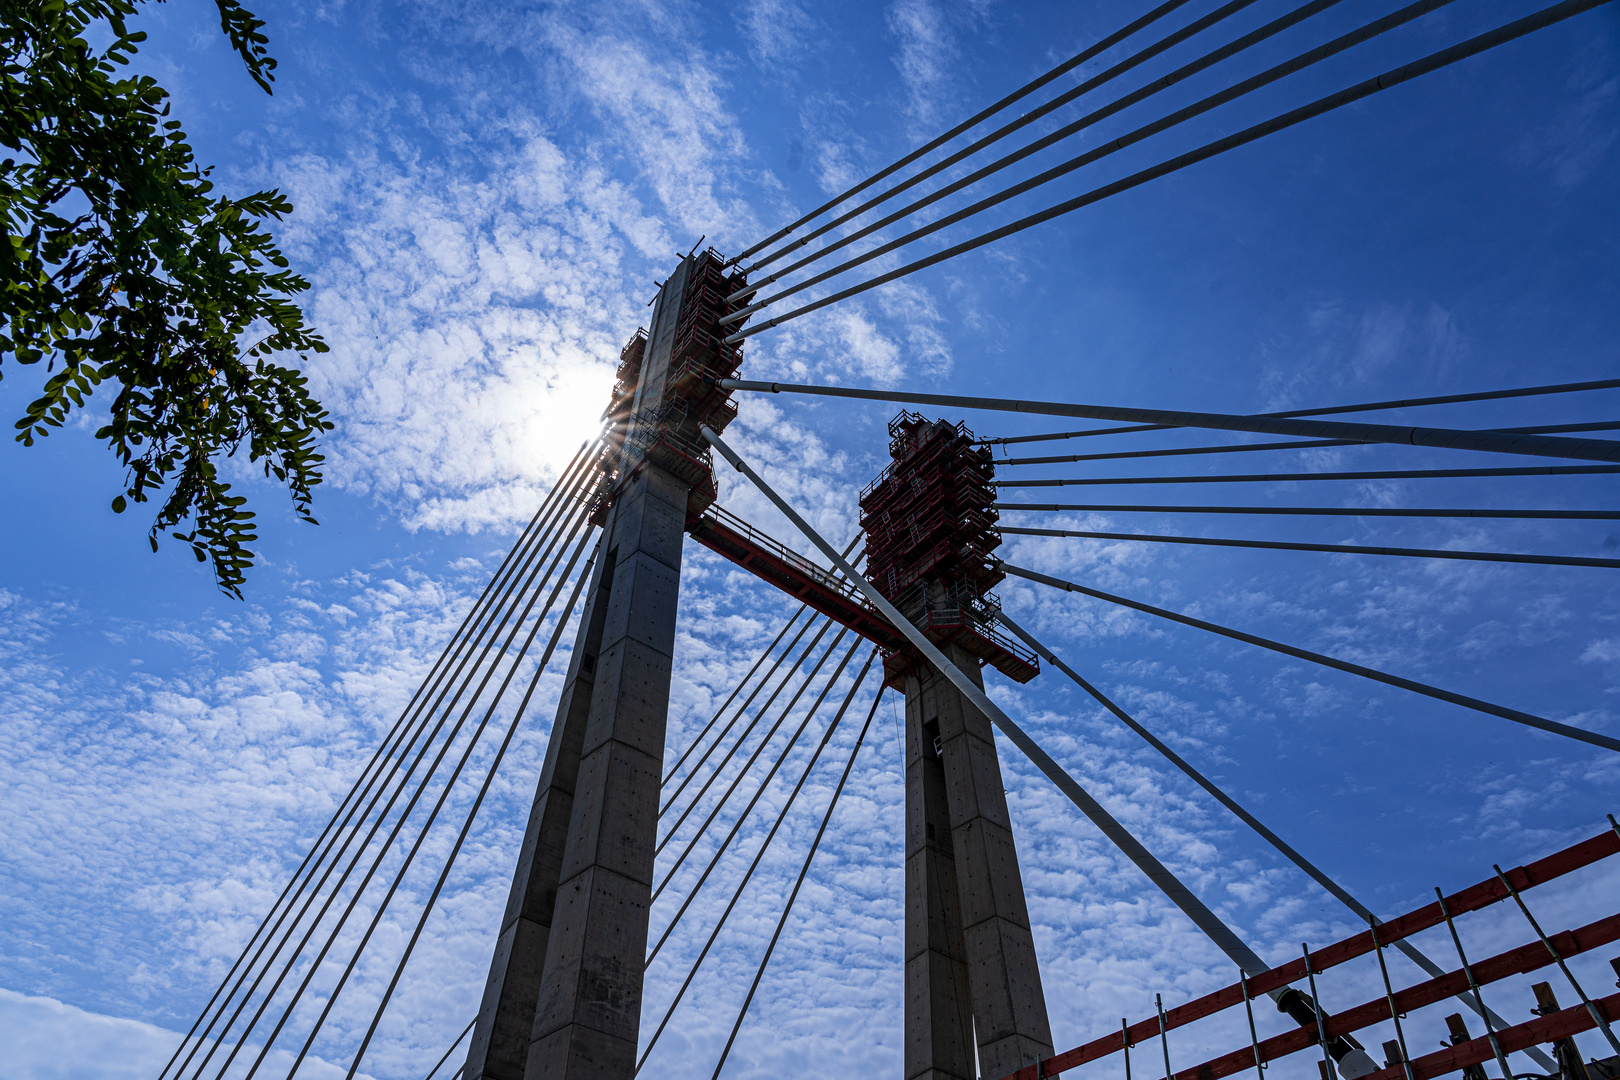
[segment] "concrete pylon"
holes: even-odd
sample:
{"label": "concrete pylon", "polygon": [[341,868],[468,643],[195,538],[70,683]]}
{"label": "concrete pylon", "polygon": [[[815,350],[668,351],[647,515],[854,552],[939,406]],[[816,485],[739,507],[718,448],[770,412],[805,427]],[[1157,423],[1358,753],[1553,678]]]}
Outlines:
{"label": "concrete pylon", "polygon": [[682,552],[691,483],[648,460],[633,457],[638,423],[650,423],[659,410],[690,259],[686,259],[662,286],[637,384],[620,478],[604,526],[602,552],[588,594],[464,1073],[466,1080],[626,1080],[634,1076]]}
{"label": "concrete pylon", "polygon": [[[906,799],[905,1080],[994,1080],[1053,1053],[1051,1032],[990,721],[937,672],[916,665],[906,676]],[[978,659],[953,644],[940,646],[953,663],[981,684]]]}

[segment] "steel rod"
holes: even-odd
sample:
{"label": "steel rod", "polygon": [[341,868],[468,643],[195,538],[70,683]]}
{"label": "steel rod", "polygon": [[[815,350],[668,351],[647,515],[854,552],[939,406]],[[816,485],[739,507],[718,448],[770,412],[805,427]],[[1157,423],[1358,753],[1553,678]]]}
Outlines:
{"label": "steel rod", "polygon": [[1519,890],[1514,888],[1499,866],[1493,864],[1493,868],[1548,951],[1617,1055],[1620,1055],[1620,1040],[1615,1035],[1609,1023],[1593,1003],[1569,968],[1561,954],[1544,932],[1526,904]]}
{"label": "steel rod", "polygon": [[[1359,443],[1390,443],[1595,461],[1620,461],[1620,441],[1411,426],[1362,424],[1305,419],[1149,409],[955,395],[928,394],[828,386],[723,379],[716,382],[721,389],[773,393],[790,393],[982,410],[1082,416],[1107,420],[1150,420],[1188,427],[1347,439]],[[1565,0],[1569,3],[1590,4],[1609,0]]]}
{"label": "steel rod", "polygon": [[1248,633],[1040,573],[1000,561],[999,567],[1008,573],[1067,591],[1079,593],[1203,630],[1417,693],[1607,749],[1620,751],[1620,740],[1479,699],[1456,693]]}
{"label": "steel rod", "polygon": [[[1472,967],[1468,961],[1456,927],[1443,893],[1439,887],[1434,888],[1440,907],[1471,989],[1477,999],[1484,1001]],[[1514,1080],[1513,1073],[1507,1062],[1496,1033],[1495,1025],[1487,1018],[1485,1024],[1489,1041],[1502,1072],[1502,1080]]]}
{"label": "steel rod", "polygon": [[1620,568],[1620,559],[1531,555],[1525,554],[1333,544],[1178,536],[1074,530],[1043,529],[1000,526],[997,531],[1008,534],[1246,548],[1461,560],[1606,568]]}

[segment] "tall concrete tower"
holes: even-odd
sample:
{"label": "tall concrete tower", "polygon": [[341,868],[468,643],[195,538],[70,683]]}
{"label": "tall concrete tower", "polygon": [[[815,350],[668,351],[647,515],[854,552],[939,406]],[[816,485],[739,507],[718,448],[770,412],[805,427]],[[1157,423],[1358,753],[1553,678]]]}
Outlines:
{"label": "tall concrete tower", "polygon": [[[991,724],[951,683],[910,650],[898,650],[886,658],[888,682],[903,689],[906,701],[905,958],[905,1080],[971,1080],[1005,1075],[1053,1052],[1051,1033]],[[996,603],[987,591],[1003,576],[988,555],[998,543],[990,451],[975,447],[967,428],[903,412],[890,425],[892,465],[861,495],[862,523],[868,538],[867,578],[962,670],[978,681],[982,662],[1023,683],[1038,674],[1036,659],[995,629]]]}
{"label": "tall concrete tower", "polygon": [[716,497],[709,452],[697,429],[703,423],[720,431],[736,411],[712,380],[735,375],[741,351],[721,343],[716,320],[728,310],[722,299],[742,282],[722,275],[722,259],[712,251],[685,258],[659,289],[650,334],[634,336],[623,352],[610,414],[612,434],[593,511],[605,534],[578,632],[464,1072],[466,1080],[628,1080],[634,1074],[684,532],[689,517],[702,513]]}

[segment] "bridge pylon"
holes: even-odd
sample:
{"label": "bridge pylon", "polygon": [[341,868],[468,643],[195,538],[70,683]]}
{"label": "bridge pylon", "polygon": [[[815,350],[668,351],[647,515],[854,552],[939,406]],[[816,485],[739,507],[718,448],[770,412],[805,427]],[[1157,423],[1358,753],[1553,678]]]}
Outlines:
{"label": "bridge pylon", "polygon": [[740,277],[725,278],[716,252],[685,257],[659,289],[650,334],[634,336],[623,352],[609,417],[611,434],[592,513],[604,536],[581,619],[463,1074],[466,1080],[629,1080],[635,1073],[683,543],[687,521],[713,503],[715,490],[709,451],[697,430],[702,423],[718,429],[735,416],[735,409],[712,381],[735,375],[741,350],[721,343],[716,323]]}

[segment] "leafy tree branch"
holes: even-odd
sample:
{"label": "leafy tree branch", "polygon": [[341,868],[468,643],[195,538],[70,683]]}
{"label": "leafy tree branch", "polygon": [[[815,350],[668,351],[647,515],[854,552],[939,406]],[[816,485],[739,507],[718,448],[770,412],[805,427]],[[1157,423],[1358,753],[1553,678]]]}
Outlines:
{"label": "leafy tree branch", "polygon": [[[321,480],[318,437],[333,426],[299,370],[277,359],[328,350],[293,301],[310,283],[293,273],[266,227],[293,209],[276,189],[234,198],[218,195],[155,79],[128,73],[129,62],[147,35],[126,25],[143,0],[0,0],[0,154],[0,364],[44,365],[50,378],[15,426],[27,446],[61,425],[104,382],[113,396],[109,422],[96,431],[126,468],[125,489],[111,507],[162,499],[148,538],[155,552],[162,531],[190,545],[199,561],[211,561],[218,587],[237,598],[253,560],[254,514],[219,476],[220,461],[246,447],[249,459],[289,490],[297,516],[312,523],[312,490]],[[256,82],[269,93],[276,68],[259,20],[234,0],[217,0],[222,30]],[[86,36],[112,37],[98,52]]]}

